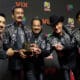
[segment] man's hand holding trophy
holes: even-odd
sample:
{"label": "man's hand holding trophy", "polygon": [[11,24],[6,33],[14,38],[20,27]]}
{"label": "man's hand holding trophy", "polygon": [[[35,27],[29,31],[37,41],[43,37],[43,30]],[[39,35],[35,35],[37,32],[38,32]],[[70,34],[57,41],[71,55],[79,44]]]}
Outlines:
{"label": "man's hand holding trophy", "polygon": [[39,55],[41,52],[41,50],[37,44],[33,43],[25,42],[23,45],[23,49],[20,49],[19,52],[21,57],[24,58],[30,57],[34,55]]}

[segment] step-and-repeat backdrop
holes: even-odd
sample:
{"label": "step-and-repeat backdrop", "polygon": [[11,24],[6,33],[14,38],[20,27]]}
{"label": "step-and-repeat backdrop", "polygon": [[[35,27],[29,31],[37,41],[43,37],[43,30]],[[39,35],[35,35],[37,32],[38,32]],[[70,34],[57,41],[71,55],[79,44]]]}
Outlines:
{"label": "step-and-repeat backdrop", "polygon": [[[7,18],[7,24],[10,24],[12,21],[11,14],[11,10],[13,6],[21,6],[23,7],[25,11],[25,15],[24,20],[26,25],[30,25],[30,22],[33,17],[37,17],[36,16],[41,18],[42,19],[44,32],[50,33],[52,30],[47,24],[49,24],[49,19],[48,19],[50,15],[54,14],[54,13],[58,15],[61,15],[65,17],[65,24],[67,24],[67,22],[74,22],[75,18],[75,16],[78,10],[80,10],[80,0],[0,0],[0,13],[5,13]],[[0,69],[1,73],[0,71],[0,76],[4,74],[6,74],[5,69],[7,70],[7,63],[4,63],[0,62]],[[5,78],[6,78],[9,76],[7,75]],[[8,78],[7,80],[9,80]],[[5,71],[2,71],[3,70]]]}
{"label": "step-and-repeat backdrop", "polygon": [[75,18],[76,12],[80,9],[79,2],[80,4],[80,0],[0,0],[0,12],[2,12],[6,14],[7,18],[7,24],[11,23],[12,21],[11,14],[11,10],[13,6],[22,6],[25,10],[25,15],[24,20],[26,21],[26,25],[30,25],[30,22],[32,18],[37,16],[41,18],[43,22],[44,26],[43,27],[45,30],[45,32],[50,32],[51,31],[50,27],[46,25],[47,23],[48,25],[49,21],[48,19],[50,15],[55,13],[55,14],[59,15],[63,15],[65,18],[66,24],[69,17],[71,20]]}

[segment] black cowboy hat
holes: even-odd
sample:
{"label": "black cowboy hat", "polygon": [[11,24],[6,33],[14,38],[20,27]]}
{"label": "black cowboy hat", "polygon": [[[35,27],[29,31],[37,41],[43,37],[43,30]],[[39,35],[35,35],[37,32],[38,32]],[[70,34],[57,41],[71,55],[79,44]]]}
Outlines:
{"label": "black cowboy hat", "polygon": [[52,15],[51,15],[49,19],[50,21],[50,26],[53,27],[59,22],[63,22],[64,21],[64,17],[62,16],[57,16],[54,14]]}

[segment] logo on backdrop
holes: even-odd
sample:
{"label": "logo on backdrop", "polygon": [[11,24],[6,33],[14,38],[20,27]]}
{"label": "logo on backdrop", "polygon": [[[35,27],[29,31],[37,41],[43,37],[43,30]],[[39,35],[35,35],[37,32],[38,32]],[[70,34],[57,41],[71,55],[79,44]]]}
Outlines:
{"label": "logo on backdrop", "polygon": [[70,25],[70,27],[75,27],[74,22],[74,18],[69,17],[68,20],[68,25]]}
{"label": "logo on backdrop", "polygon": [[42,18],[43,25],[44,24],[50,25],[50,22],[48,18]]}
{"label": "logo on backdrop", "polygon": [[72,4],[67,4],[66,7],[67,12],[69,12],[73,10],[74,9],[74,5]]}
{"label": "logo on backdrop", "polygon": [[51,6],[50,2],[46,1],[44,1],[43,7],[45,8],[43,8],[45,12],[50,12],[51,10]]}
{"label": "logo on backdrop", "polygon": [[27,8],[28,7],[28,3],[26,2],[16,1],[18,2],[15,2],[16,7],[17,6],[20,6],[24,8]]}
{"label": "logo on backdrop", "polygon": [[68,20],[68,24],[74,24],[74,18],[69,17]]}

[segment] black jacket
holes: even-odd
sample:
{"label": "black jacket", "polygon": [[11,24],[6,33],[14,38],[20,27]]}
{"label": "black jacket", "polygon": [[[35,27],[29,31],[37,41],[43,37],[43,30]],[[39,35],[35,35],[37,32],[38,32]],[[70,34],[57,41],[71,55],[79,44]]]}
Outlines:
{"label": "black jacket", "polygon": [[6,59],[7,58],[6,51],[5,52],[3,45],[4,39],[3,35],[4,37],[4,33],[0,34],[1,36],[2,34],[2,38],[0,38],[0,59]]}
{"label": "black jacket", "polygon": [[[19,26],[17,25],[19,24],[13,23],[11,25],[10,23],[7,27],[6,25],[4,40],[4,49],[6,50],[10,48],[14,48],[12,49],[17,50],[21,49],[23,44],[22,43],[18,45],[17,43],[20,42],[16,39],[18,38],[17,34],[17,30]],[[22,61],[18,53],[16,53],[11,57],[9,57],[9,69],[14,70],[20,70],[22,67]],[[22,25],[21,28],[22,32],[23,30],[24,36],[24,41],[29,40],[30,31],[28,30],[26,26]],[[22,41],[21,39],[20,41]],[[22,36],[22,35],[21,34],[21,36]]]}
{"label": "black jacket", "polygon": [[55,49],[58,55],[59,61],[59,62],[62,68],[66,67],[67,68],[74,68],[76,64],[76,53],[74,52],[75,48],[74,50],[74,45],[71,40],[70,36],[64,31],[63,30],[63,35],[61,35],[61,36],[55,33],[52,33],[52,34],[49,39],[50,44],[53,45],[56,43],[58,43],[58,42],[62,44],[64,48],[62,48],[64,49],[60,51],[56,50],[52,45],[52,48],[54,51]]}
{"label": "black jacket", "polygon": [[42,68],[40,67],[44,66],[44,57],[48,56],[50,53],[50,45],[47,40],[47,36],[45,34],[44,35],[42,31],[40,34],[36,35],[32,32],[31,43],[36,43],[38,45],[42,52],[41,51],[41,55],[40,53],[37,57],[35,55],[33,56],[34,60],[35,68]]}

